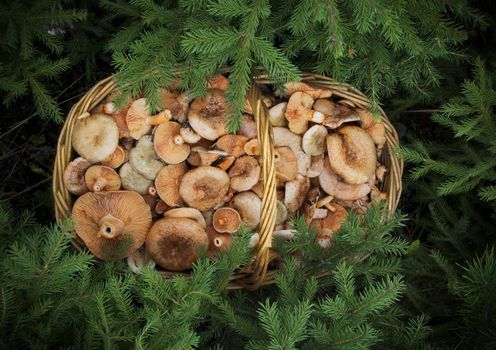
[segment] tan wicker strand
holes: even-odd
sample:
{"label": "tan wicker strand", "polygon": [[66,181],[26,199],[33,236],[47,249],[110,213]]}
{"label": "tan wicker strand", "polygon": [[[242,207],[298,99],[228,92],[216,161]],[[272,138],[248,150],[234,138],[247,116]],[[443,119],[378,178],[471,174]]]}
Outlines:
{"label": "tan wicker strand", "polygon": [[[265,106],[262,102],[261,93],[257,85],[272,85],[272,81],[265,75],[261,74],[256,76],[248,95],[257,125],[257,130],[262,156],[262,173],[264,187],[262,201],[262,215],[259,227],[259,241],[251,264],[242,268],[232,276],[228,288],[233,289],[247,288],[253,289],[274,283],[277,270],[269,270],[269,263],[279,257],[278,253],[271,249],[272,233],[275,221],[276,209],[276,186],[273,142],[271,126],[267,117],[267,111]],[[57,152],[54,164],[53,191],[55,202],[55,214],[58,222],[69,216],[71,210],[73,198],[64,186],[63,171],[74,155],[71,143],[73,128],[78,117],[96,106],[109,94],[115,89],[117,83],[110,77],[101,81],[91,88],[71,109],[60,134],[57,146]],[[395,129],[382,109],[380,109],[386,132],[386,142],[380,160],[388,169],[385,179],[380,188],[387,193],[386,215],[393,213],[398,205],[402,189],[403,162],[394,156],[394,148],[400,143]],[[349,85],[336,82],[329,78],[310,73],[302,73],[301,80],[310,85],[331,90],[334,96],[348,99],[359,108],[370,108],[371,104],[366,96],[360,91]],[[189,273],[181,273],[166,271],[160,271],[164,277],[172,277],[178,275],[188,277]],[[78,248],[84,247],[76,237],[73,243]],[[229,71],[228,67],[225,72]]]}

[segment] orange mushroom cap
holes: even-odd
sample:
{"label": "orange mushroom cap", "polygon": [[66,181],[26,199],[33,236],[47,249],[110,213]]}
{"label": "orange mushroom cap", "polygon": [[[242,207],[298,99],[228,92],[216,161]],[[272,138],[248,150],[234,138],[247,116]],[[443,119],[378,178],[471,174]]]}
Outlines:
{"label": "orange mushroom cap", "polygon": [[245,153],[244,146],[249,139],[245,136],[228,134],[230,135],[225,135],[219,138],[216,143],[215,146],[220,149],[237,158],[241,156]]}
{"label": "orange mushroom cap", "polygon": [[239,228],[241,224],[241,218],[238,212],[234,209],[227,207],[223,207],[216,210],[213,215],[212,222],[213,226],[217,232],[222,233],[232,233],[236,232]]}
{"label": "orange mushroom cap", "polygon": [[169,164],[177,164],[186,160],[190,153],[190,148],[189,144],[185,143],[182,136],[180,134],[181,124],[174,122],[166,122],[157,127],[154,134],[154,144],[155,150],[159,157],[165,162]]}
{"label": "orange mushroom cap", "polygon": [[102,165],[115,169],[120,167],[126,160],[127,155],[125,149],[121,146],[119,144],[112,155],[104,161],[103,160]]}
{"label": "orange mushroom cap", "polygon": [[85,176],[85,180],[86,184],[90,190],[95,192],[104,191],[115,191],[120,189],[121,185],[121,179],[114,169],[106,166],[99,165],[95,165],[87,169]]}
{"label": "orange mushroom cap", "polygon": [[187,166],[183,163],[168,165],[161,169],[157,176],[155,180],[155,186],[157,190],[159,196],[168,206],[175,207],[181,206],[183,202],[179,194],[179,187],[182,179],[187,170]]}
{"label": "orange mushroom cap", "polygon": [[229,171],[230,183],[232,189],[239,192],[248,190],[252,188],[259,180],[261,169],[258,162],[254,157],[250,156],[242,156],[236,160],[232,166]]}

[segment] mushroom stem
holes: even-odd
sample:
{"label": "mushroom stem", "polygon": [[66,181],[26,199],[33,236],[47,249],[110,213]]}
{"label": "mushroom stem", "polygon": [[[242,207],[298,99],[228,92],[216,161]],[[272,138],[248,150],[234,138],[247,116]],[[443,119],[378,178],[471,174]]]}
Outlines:
{"label": "mushroom stem", "polygon": [[318,111],[312,110],[305,110],[304,113],[305,118],[310,121],[316,123],[321,124],[324,122],[325,116],[324,114]]}
{"label": "mushroom stem", "polygon": [[178,134],[179,135],[175,135],[173,139],[174,144],[179,145],[185,144],[184,143],[184,139],[182,135]]}
{"label": "mushroom stem", "polygon": [[146,124],[149,125],[158,125],[166,122],[171,120],[172,116],[172,115],[170,111],[171,110],[165,109],[164,110],[157,114],[153,116],[150,116],[146,118]]}
{"label": "mushroom stem", "polygon": [[107,180],[106,178],[102,176],[103,177],[99,177],[94,184],[92,189],[93,189],[94,192],[98,192],[102,191],[106,184],[107,184]]}
{"label": "mushroom stem", "polygon": [[222,247],[223,245],[223,241],[220,237],[216,237],[214,240],[214,245],[218,248]]}
{"label": "mushroom stem", "polygon": [[108,214],[101,219],[100,218],[99,224],[100,228],[97,234],[98,237],[108,239],[113,239],[117,238],[121,235],[125,225],[123,221],[117,218],[110,214]]}
{"label": "mushroom stem", "polygon": [[148,194],[152,196],[152,197],[156,197],[157,195],[157,191],[155,186],[151,185],[152,186],[149,186],[147,190]]}

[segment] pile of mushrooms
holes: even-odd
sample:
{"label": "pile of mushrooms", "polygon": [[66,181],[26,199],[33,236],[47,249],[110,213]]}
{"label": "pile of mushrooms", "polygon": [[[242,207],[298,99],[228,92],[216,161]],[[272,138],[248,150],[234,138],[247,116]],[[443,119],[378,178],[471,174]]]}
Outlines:
{"label": "pile of mushrooms", "polygon": [[[67,190],[77,197],[72,212],[76,233],[94,255],[101,259],[120,259],[126,257],[132,270],[137,272],[141,266],[156,264],[169,271],[183,271],[191,268],[203,248],[211,258],[229,248],[233,234],[243,225],[256,231],[260,222],[263,186],[256,126],[248,103],[243,118],[244,123],[236,135],[226,131],[227,105],[224,93],[228,86],[228,80],[220,74],[210,81],[207,96],[193,100],[188,94],[174,89],[160,89],[161,111],[155,115],[151,114],[145,98],[141,97],[128,101],[121,109],[116,109],[115,95],[110,95],[91,111],[80,116],[74,126],[72,145],[78,156],[65,168],[64,179]],[[268,90],[264,99],[273,129],[278,196],[275,235],[289,238],[294,234],[288,221],[290,217],[298,213],[304,215],[307,222],[318,229],[318,243],[325,248],[330,246],[333,232],[338,230],[348,210],[364,210],[372,201],[386,197],[376,186],[383,180],[386,168],[376,162],[385,142],[384,126],[367,111],[359,109],[349,100],[333,100],[329,90],[313,88],[303,83],[288,83],[286,96],[277,96]],[[258,234],[254,234],[251,243],[256,244]]]}

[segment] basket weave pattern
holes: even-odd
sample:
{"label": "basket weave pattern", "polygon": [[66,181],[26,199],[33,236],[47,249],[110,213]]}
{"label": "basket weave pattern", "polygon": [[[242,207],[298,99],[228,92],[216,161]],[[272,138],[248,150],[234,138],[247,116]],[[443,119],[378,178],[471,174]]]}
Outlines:
{"label": "basket weave pattern", "polygon": [[[259,227],[259,241],[251,264],[243,268],[237,273],[233,275],[229,285],[230,289],[246,288],[255,289],[262,285],[274,283],[274,276],[275,272],[268,269],[270,262],[278,257],[278,253],[271,249],[272,233],[275,224],[277,208],[276,202],[277,198],[273,138],[267,110],[262,100],[262,95],[258,86],[273,84],[264,75],[255,78],[248,94],[249,99],[257,126],[257,134],[261,151],[263,184],[262,209],[261,219]],[[58,222],[70,216],[73,202],[73,198],[64,185],[63,174],[67,165],[74,157],[74,151],[71,144],[72,134],[76,120],[82,114],[91,110],[116,88],[116,83],[109,77],[99,82],[82,97],[71,109],[59,137],[53,175],[53,193],[55,201],[55,215]],[[384,112],[381,109],[382,118],[386,132],[386,142],[379,161],[387,167],[388,171],[380,189],[387,193],[386,208],[386,214],[394,212],[398,204],[402,188],[403,161],[394,156],[392,151],[399,143],[396,131]],[[356,107],[366,109],[370,107],[370,102],[364,94],[349,85],[334,82],[329,78],[313,74],[304,73],[301,80],[310,85],[332,90],[333,95],[352,101]],[[161,271],[165,277],[177,275],[177,272]],[[83,247],[82,243],[76,237],[74,242],[77,247]]]}

